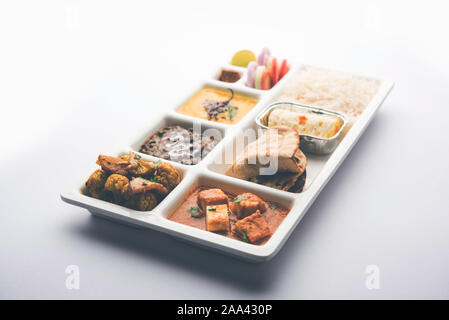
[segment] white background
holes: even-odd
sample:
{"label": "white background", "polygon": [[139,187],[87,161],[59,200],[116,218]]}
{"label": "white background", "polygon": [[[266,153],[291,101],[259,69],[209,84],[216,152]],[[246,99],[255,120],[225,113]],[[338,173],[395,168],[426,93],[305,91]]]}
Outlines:
{"label": "white background", "polygon": [[[141,1],[3,1],[0,7],[0,132],[2,153],[0,159],[0,298],[185,298],[251,298],[297,299],[310,298],[449,298],[449,248],[448,171],[449,83],[448,12],[444,1],[267,1],[181,1],[176,3]],[[208,76],[216,66],[228,60],[235,49],[258,49],[265,45],[278,55],[321,66],[389,77],[396,81],[396,86],[364,135],[316,201],[279,254],[272,261],[261,264],[248,264],[183,243],[157,232],[139,230],[91,217],[86,210],[62,203],[58,194],[77,183],[99,154],[117,151],[118,142],[139,127],[162,115],[161,107],[177,100],[177,92]],[[65,268],[73,264],[80,266],[81,290],[67,290]],[[367,290],[365,269],[369,264],[380,267],[380,290]]]}

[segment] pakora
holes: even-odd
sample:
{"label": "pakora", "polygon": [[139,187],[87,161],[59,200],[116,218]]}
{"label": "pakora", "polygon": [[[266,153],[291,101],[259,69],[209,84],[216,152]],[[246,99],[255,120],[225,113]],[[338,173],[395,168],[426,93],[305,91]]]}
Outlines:
{"label": "pakora", "polygon": [[172,190],[179,184],[182,179],[182,174],[180,170],[179,170],[169,163],[162,163],[157,166],[156,171],[156,181],[160,183],[165,186],[168,190]]}
{"label": "pakora", "polygon": [[99,155],[97,163],[101,168],[92,173],[85,185],[85,192],[88,196],[122,205],[135,210],[146,211],[152,210],[158,203],[164,199],[166,195],[178,185],[183,176],[181,171],[170,164],[166,163],[147,161],[138,156],[133,151],[126,155],[122,155],[118,157],[114,157],[103,155]]}
{"label": "pakora", "polygon": [[106,182],[107,178],[107,175],[104,170],[100,169],[98,169],[92,173],[88,179],[85,185],[86,186],[86,190],[89,194],[91,196],[98,199],[102,197],[104,193],[104,186]]}

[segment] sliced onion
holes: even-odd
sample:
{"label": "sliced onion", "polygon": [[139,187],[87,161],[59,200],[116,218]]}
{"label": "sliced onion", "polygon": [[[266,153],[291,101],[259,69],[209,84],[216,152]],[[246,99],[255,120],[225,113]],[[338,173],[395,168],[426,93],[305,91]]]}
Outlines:
{"label": "sliced onion", "polygon": [[271,54],[268,48],[264,47],[258,57],[258,61],[257,59],[259,65],[264,65],[265,63],[266,57],[270,56]]}
{"label": "sliced onion", "polygon": [[251,61],[248,66],[247,69],[247,75],[246,86],[253,88],[255,87],[254,81],[255,83],[255,77],[256,69],[258,65],[256,61]]}

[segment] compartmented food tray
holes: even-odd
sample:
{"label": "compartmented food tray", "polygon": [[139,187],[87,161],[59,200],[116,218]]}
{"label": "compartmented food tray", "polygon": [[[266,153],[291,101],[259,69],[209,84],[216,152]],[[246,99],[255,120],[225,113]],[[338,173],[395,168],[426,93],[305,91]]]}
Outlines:
{"label": "compartmented food tray", "polygon": [[[255,103],[239,120],[232,124],[221,121],[213,121],[179,113],[180,108],[194,96],[195,91],[185,92],[179,104],[168,106],[166,114],[159,119],[152,119],[149,111],[148,116],[148,125],[139,132],[135,132],[134,137],[112,156],[119,156],[132,151],[141,159],[154,162],[167,162],[182,173],[182,180],[151,211],[140,211],[89,196],[85,192],[85,183],[91,173],[98,167],[86,168],[86,173],[70,191],[61,193],[62,201],[87,209],[94,214],[124,223],[161,231],[184,240],[250,261],[265,261],[273,257],[280,249],[320,192],[335,172],[365,130],[393,86],[393,82],[388,79],[358,75],[353,76],[363,79],[370,79],[378,84],[377,91],[338,144],[333,152],[325,155],[307,154],[307,174],[304,187],[300,193],[289,192],[226,175],[226,170],[230,164],[222,160],[230,153],[235,160],[237,139],[247,129],[258,130],[256,116],[274,102],[285,102],[280,97],[283,91],[304,68],[313,67],[299,64],[292,64],[289,72],[269,90],[260,90],[246,86],[247,78],[247,69],[230,65],[221,64],[215,73],[211,71],[211,78],[204,81],[197,89],[206,88],[229,90],[236,94],[251,98],[250,102]],[[224,193],[232,195],[229,202],[232,206],[232,197],[244,193],[252,193],[264,200],[273,209],[272,202],[289,211],[267,240],[260,244],[247,243],[236,238],[194,227],[168,219],[198,187],[220,188]],[[152,134],[165,127],[178,125],[186,128],[199,127],[201,131],[212,129],[221,135],[219,140],[205,157],[191,164],[163,159],[140,152],[140,148]],[[217,80],[221,69],[237,70],[240,80],[230,83]]]}

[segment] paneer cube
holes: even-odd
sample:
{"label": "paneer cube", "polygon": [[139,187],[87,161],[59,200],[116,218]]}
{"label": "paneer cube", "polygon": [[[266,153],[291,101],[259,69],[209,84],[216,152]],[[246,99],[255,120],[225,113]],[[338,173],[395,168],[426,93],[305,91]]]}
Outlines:
{"label": "paneer cube", "polygon": [[216,188],[212,189],[209,189],[200,191],[197,198],[198,204],[201,210],[204,212],[206,211],[206,207],[209,206],[221,204],[228,204],[228,198],[226,194],[220,189]]}
{"label": "paneer cube", "polygon": [[235,231],[240,238],[244,241],[251,243],[257,242],[272,234],[265,219],[262,215],[259,210],[255,211],[257,212],[243,219],[236,222],[235,225]]}
{"label": "paneer cube", "polygon": [[218,205],[207,206],[206,213],[206,230],[211,232],[224,231],[229,231],[229,213],[227,204],[220,204]]}
{"label": "paneer cube", "polygon": [[254,194],[250,193],[242,193],[234,198],[231,203],[230,206],[231,211],[236,215],[239,220],[250,215],[254,213],[258,210],[262,213],[266,211],[268,206],[261,198]]}

